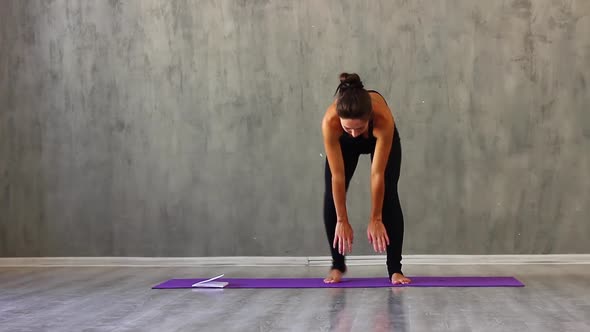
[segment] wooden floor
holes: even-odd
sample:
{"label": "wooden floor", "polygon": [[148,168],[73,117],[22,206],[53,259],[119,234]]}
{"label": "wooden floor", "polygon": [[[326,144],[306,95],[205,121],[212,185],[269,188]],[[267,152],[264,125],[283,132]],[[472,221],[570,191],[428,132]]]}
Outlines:
{"label": "wooden floor", "polygon": [[[149,287],[171,278],[195,278],[224,273],[229,277],[322,277],[327,268],[169,268],[134,268],[112,267],[72,268],[0,268],[0,331],[283,331],[552,331],[590,331],[590,265],[425,266],[415,265],[406,267],[406,275],[513,275],[526,284],[525,288],[461,288],[297,289],[153,290]],[[351,266],[348,277],[381,276],[384,271],[382,267]]]}

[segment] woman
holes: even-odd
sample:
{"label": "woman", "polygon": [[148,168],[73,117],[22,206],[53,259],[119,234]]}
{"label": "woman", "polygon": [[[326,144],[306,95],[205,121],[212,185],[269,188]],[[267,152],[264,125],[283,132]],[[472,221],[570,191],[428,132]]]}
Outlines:
{"label": "woman", "polygon": [[340,83],[336,91],[337,97],[327,110],[322,122],[322,130],[327,157],[325,171],[324,221],[332,256],[332,267],[324,282],[329,283],[338,283],[346,271],[345,259],[344,255],[351,252],[353,240],[353,232],[348,219],[346,205],[346,193],[361,154],[371,154],[371,194],[372,206],[367,231],[367,236],[375,251],[380,253],[387,252],[387,268],[390,281],[394,284],[406,284],[412,281],[403,275],[401,268],[401,256],[404,227],[403,216],[397,189],[401,163],[401,147],[399,135],[391,112],[385,100],[377,91],[365,90],[359,76],[355,74],[342,73],[340,77]]}

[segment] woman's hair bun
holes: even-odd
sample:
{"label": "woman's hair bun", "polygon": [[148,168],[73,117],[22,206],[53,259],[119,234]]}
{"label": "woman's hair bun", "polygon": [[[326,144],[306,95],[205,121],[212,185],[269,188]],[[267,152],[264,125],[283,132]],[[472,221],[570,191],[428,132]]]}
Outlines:
{"label": "woman's hair bun", "polygon": [[340,77],[340,83],[337,89],[336,93],[340,92],[341,94],[348,90],[353,89],[361,89],[365,88],[358,74],[354,73],[347,73],[345,72],[340,74],[339,79]]}

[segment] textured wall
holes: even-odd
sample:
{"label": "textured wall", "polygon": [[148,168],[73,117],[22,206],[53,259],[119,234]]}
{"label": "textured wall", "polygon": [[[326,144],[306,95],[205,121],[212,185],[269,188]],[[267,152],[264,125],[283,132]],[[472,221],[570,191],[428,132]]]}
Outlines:
{"label": "textured wall", "polygon": [[[368,87],[382,91],[394,111],[402,137],[403,161],[400,189],[406,221],[405,254],[590,253],[590,2],[585,0],[443,1],[169,1],[147,0],[111,1],[32,1],[6,0],[0,11],[0,256],[40,256],[119,255],[142,256],[267,255],[329,255],[322,222],[323,168],[325,163],[319,122],[334,92],[339,71],[358,71]],[[369,158],[362,158],[350,189],[349,208],[357,239],[354,254],[371,254],[365,233],[369,212]]]}

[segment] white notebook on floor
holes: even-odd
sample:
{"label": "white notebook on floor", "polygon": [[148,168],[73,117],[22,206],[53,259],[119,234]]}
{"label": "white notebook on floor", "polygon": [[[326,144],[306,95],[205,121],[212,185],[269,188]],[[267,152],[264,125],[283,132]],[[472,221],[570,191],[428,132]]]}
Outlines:
{"label": "white notebook on floor", "polygon": [[221,274],[221,275],[205,280],[196,283],[192,285],[192,287],[199,288],[223,288],[228,285],[228,282],[224,282],[214,281],[224,276],[224,274]]}

